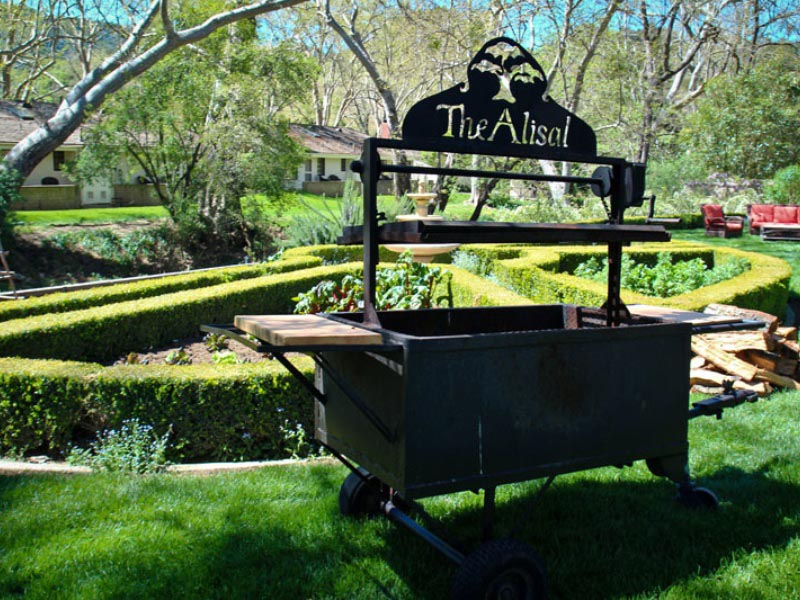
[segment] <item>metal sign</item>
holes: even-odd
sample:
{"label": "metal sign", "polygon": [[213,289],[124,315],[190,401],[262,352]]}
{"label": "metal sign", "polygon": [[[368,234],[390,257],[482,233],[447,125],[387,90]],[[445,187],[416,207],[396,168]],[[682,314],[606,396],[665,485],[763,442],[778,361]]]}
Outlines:
{"label": "metal sign", "polygon": [[488,41],[473,58],[467,69],[467,80],[418,102],[408,112],[402,127],[403,140],[428,140],[438,138],[448,138],[470,141],[488,142],[501,147],[516,145],[568,150],[572,153],[596,156],[596,139],[594,131],[588,124],[547,96],[547,80],[543,69],[527,50],[510,38],[500,37]]}

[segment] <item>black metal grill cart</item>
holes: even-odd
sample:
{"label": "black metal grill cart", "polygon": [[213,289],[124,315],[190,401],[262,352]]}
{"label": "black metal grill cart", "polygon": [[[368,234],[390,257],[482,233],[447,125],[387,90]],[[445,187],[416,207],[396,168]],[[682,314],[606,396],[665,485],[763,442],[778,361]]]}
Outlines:
{"label": "black metal grill cart", "polygon": [[[751,397],[731,392],[707,402],[687,415],[691,334],[696,332],[749,326],[738,320],[644,307],[626,307],[620,299],[620,260],[623,246],[635,242],[667,242],[670,235],[660,226],[624,225],[624,211],[644,200],[644,165],[596,155],[594,132],[581,119],[544,97],[544,73],[530,54],[510,39],[498,38],[485,44],[469,66],[468,81],[427,99],[410,109],[400,140],[368,139],[353,170],[361,175],[364,192],[364,225],[346,230],[340,243],[364,245],[364,312],[315,316],[237,316],[233,330],[252,334],[305,385],[316,400],[316,438],[353,471],[342,484],[338,504],[345,515],[382,514],[412,530],[459,565],[452,593],[459,598],[545,598],[545,567],[534,551],[519,541],[492,538],[494,499],[496,486],[597,467],[646,460],[651,472],[675,481],[682,503],[716,506],[714,493],[691,483],[687,467],[689,417],[715,413]],[[564,304],[381,312],[375,309],[375,278],[379,243],[590,243],[608,246],[608,300],[601,309]],[[377,182],[382,175],[409,172],[589,184],[607,205],[607,224],[480,223],[418,220],[383,224],[377,210]],[[484,490],[484,544],[468,556],[461,553],[407,515],[408,510],[422,510],[416,499],[465,490]],[[596,169],[591,177],[408,166],[383,161],[380,153],[400,149],[563,161]],[[317,366],[315,383],[306,380],[284,355],[288,352],[310,353]]]}

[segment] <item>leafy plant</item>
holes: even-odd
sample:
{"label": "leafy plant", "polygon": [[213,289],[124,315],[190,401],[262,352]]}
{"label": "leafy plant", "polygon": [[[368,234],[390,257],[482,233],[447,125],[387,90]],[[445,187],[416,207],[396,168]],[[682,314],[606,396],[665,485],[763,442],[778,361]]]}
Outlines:
{"label": "leafy plant", "polygon": [[[669,253],[659,253],[654,266],[636,262],[627,254],[623,255],[621,282],[622,287],[650,296],[669,297],[681,294],[737,276],[749,268],[749,264],[745,259],[732,258],[711,269],[699,258],[673,263]],[[573,275],[596,281],[607,281],[608,267],[606,262],[594,257],[577,266]]]}
{"label": "leafy plant", "polygon": [[225,334],[208,333],[203,339],[206,347],[210,352],[219,352],[229,348],[229,340]]}
{"label": "leafy plant", "polygon": [[187,365],[192,364],[192,359],[189,353],[183,348],[178,349],[169,352],[165,359],[166,364],[175,366],[178,365]]}
{"label": "leafy plant", "polygon": [[166,453],[169,446],[169,430],[162,436],[157,435],[152,426],[140,423],[138,419],[124,420],[121,428],[103,431],[95,442],[85,449],[74,448],[66,458],[70,464],[88,466],[96,471],[103,471],[145,474],[163,471],[168,464]]}
{"label": "leafy plant", "polygon": [[[394,268],[379,269],[376,274],[376,305],[379,310],[429,308],[433,306],[433,293],[436,286],[442,279],[443,275],[441,268],[428,266],[414,261],[411,252],[405,252],[398,258]],[[292,299],[296,302],[294,313],[311,314],[322,312],[355,312],[363,307],[363,279],[353,275],[345,275],[340,282],[324,279],[307,291]]]}
{"label": "leafy plant", "polygon": [[137,352],[131,352],[126,355],[115,362],[116,365],[145,365],[149,363],[148,359],[143,359]]}
{"label": "leafy plant", "polygon": [[237,356],[234,352],[227,350],[217,351],[213,352],[212,357],[212,362],[215,364],[237,364],[238,360]]}

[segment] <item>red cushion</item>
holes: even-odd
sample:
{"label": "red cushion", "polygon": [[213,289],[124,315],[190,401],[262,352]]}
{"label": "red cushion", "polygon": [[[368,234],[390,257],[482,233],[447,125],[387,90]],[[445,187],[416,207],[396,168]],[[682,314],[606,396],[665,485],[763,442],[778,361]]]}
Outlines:
{"label": "red cushion", "polygon": [[751,224],[756,225],[766,222],[773,222],[775,205],[755,204],[751,206],[750,213],[750,218]]}
{"label": "red cushion", "polygon": [[703,213],[707,219],[724,218],[724,214],[721,205],[711,204],[707,204],[702,207]]}
{"label": "red cushion", "polygon": [[726,229],[729,231],[737,231],[742,230],[743,224],[740,222],[736,221],[734,222],[727,222],[726,225]]}
{"label": "red cushion", "polygon": [[775,222],[786,224],[797,224],[797,206],[780,206],[776,205],[774,211],[774,218]]}

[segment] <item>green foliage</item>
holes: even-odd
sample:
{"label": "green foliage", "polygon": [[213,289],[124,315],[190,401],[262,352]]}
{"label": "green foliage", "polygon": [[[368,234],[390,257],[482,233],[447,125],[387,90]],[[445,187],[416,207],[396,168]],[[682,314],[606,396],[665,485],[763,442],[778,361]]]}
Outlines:
{"label": "green foliage", "polygon": [[[104,368],[97,364],[0,358],[0,451],[66,453],[75,429],[119,429],[125,420],[134,418],[152,424],[156,431],[171,431],[172,444],[167,450],[167,459],[175,461],[200,460],[240,460],[284,457],[294,442],[286,440],[282,427],[296,428],[299,423],[308,431],[313,431],[313,405],[305,389],[277,363],[174,366],[152,365],[123,365]],[[309,359],[301,358],[295,362],[306,376],[312,376],[313,367]]]}
{"label": "green foliage", "polygon": [[229,338],[224,334],[209,333],[204,336],[203,340],[208,350],[212,352],[217,352],[228,349],[229,345]]}
{"label": "green foliage", "polygon": [[141,267],[157,258],[170,258],[177,263],[179,251],[176,242],[173,229],[166,225],[157,225],[121,234],[108,229],[89,229],[77,231],[57,232],[43,241],[44,246],[61,250],[69,250],[80,249],[86,252],[90,252],[105,260],[122,266],[134,273]]}
{"label": "green foliage", "polygon": [[73,448],[67,458],[69,464],[88,466],[96,471],[102,471],[135,474],[151,474],[163,471],[169,463],[166,457],[169,446],[170,430],[161,436],[157,435],[152,426],[143,424],[136,418],[124,420],[120,428],[103,431],[93,443],[86,449]]}
{"label": "green foliage", "polygon": [[[621,266],[621,287],[650,296],[665,298],[678,295],[740,275],[749,267],[747,261],[741,258],[732,258],[711,269],[701,258],[673,262],[672,256],[665,251],[657,255],[656,265],[651,266],[644,263],[638,263],[628,254],[623,255]],[[608,264],[595,256],[575,267],[574,275],[595,281],[606,282],[608,277]]]}
{"label": "green foliage", "polygon": [[[400,255],[394,267],[378,269],[376,275],[376,306],[380,310],[431,308],[434,304],[434,290],[442,280],[443,274],[441,268],[428,266],[414,261],[411,252],[407,251]],[[322,312],[353,312],[363,308],[363,280],[353,275],[345,275],[339,283],[331,280],[324,280],[317,283],[312,288],[293,299],[297,302],[294,312],[301,314],[312,314]]]}
{"label": "green foliage", "polygon": [[[704,180],[708,174],[705,165],[689,153],[683,152],[676,155],[647,161],[647,188],[657,195],[658,199],[656,205],[661,213],[675,211],[666,205],[666,201],[675,194],[680,193],[687,182]],[[690,207],[684,207],[678,212],[682,212],[687,208],[692,212],[697,210],[697,203]]]}
{"label": "green foliage", "polygon": [[286,260],[273,263],[263,263],[225,268],[128,283],[115,284],[79,291],[49,294],[45,296],[28,298],[23,301],[0,303],[0,321],[15,319],[51,313],[59,313],[173,293],[185,290],[197,289],[266,275],[317,266],[322,262],[319,258],[306,256],[290,258]]}
{"label": "green foliage", "polygon": [[727,172],[742,177],[768,178],[780,168],[800,162],[800,147],[797,143],[796,133],[800,127],[800,81],[796,58],[788,58],[781,61],[776,59],[762,63],[752,71],[733,77],[720,76],[710,82],[705,95],[697,102],[696,111],[688,117],[686,127],[681,131],[680,138],[691,150],[690,157],[705,165],[707,170]]}
{"label": "green foliage", "polygon": [[224,350],[213,352],[212,357],[212,362],[215,364],[237,364],[238,362],[237,356],[234,351]]}
{"label": "green foliage", "polygon": [[[293,216],[285,231],[287,237],[286,245],[290,247],[329,244],[334,244],[346,226],[359,225],[363,222],[363,202],[359,185],[354,179],[345,182],[343,196],[340,201],[334,200],[324,201],[321,205],[315,206],[299,195],[298,202],[305,210]],[[405,196],[398,200],[393,197],[381,197],[378,201],[378,210],[384,214],[389,222],[394,221],[397,215],[413,212],[414,204]]]}
{"label": "green foliage", "polygon": [[188,365],[192,364],[192,357],[183,347],[169,352],[164,360],[167,365]]}
{"label": "green foliage", "polygon": [[310,269],[219,284],[199,289],[193,289],[64,313],[48,314],[5,322],[0,333],[0,355],[89,360],[110,362],[123,354],[169,343],[173,340],[197,334],[200,324],[231,322],[236,314],[270,314],[291,312],[293,305],[290,299],[323,278],[353,273],[357,265],[350,265]]}
{"label": "green foliage", "polygon": [[764,191],[767,198],[772,202],[779,204],[796,204],[800,203],[800,165],[792,165],[777,171],[770,182],[766,186]]}
{"label": "green foliage", "polygon": [[6,218],[12,204],[22,200],[19,192],[19,188],[22,184],[24,178],[18,171],[9,169],[0,164],[0,233],[7,228]]}
{"label": "green foliage", "polygon": [[46,360],[36,361],[0,358],[0,453],[11,450],[21,454],[30,451],[41,451],[66,448],[73,430],[81,418],[85,396],[83,378],[97,371],[101,367],[87,363],[66,362]]}

